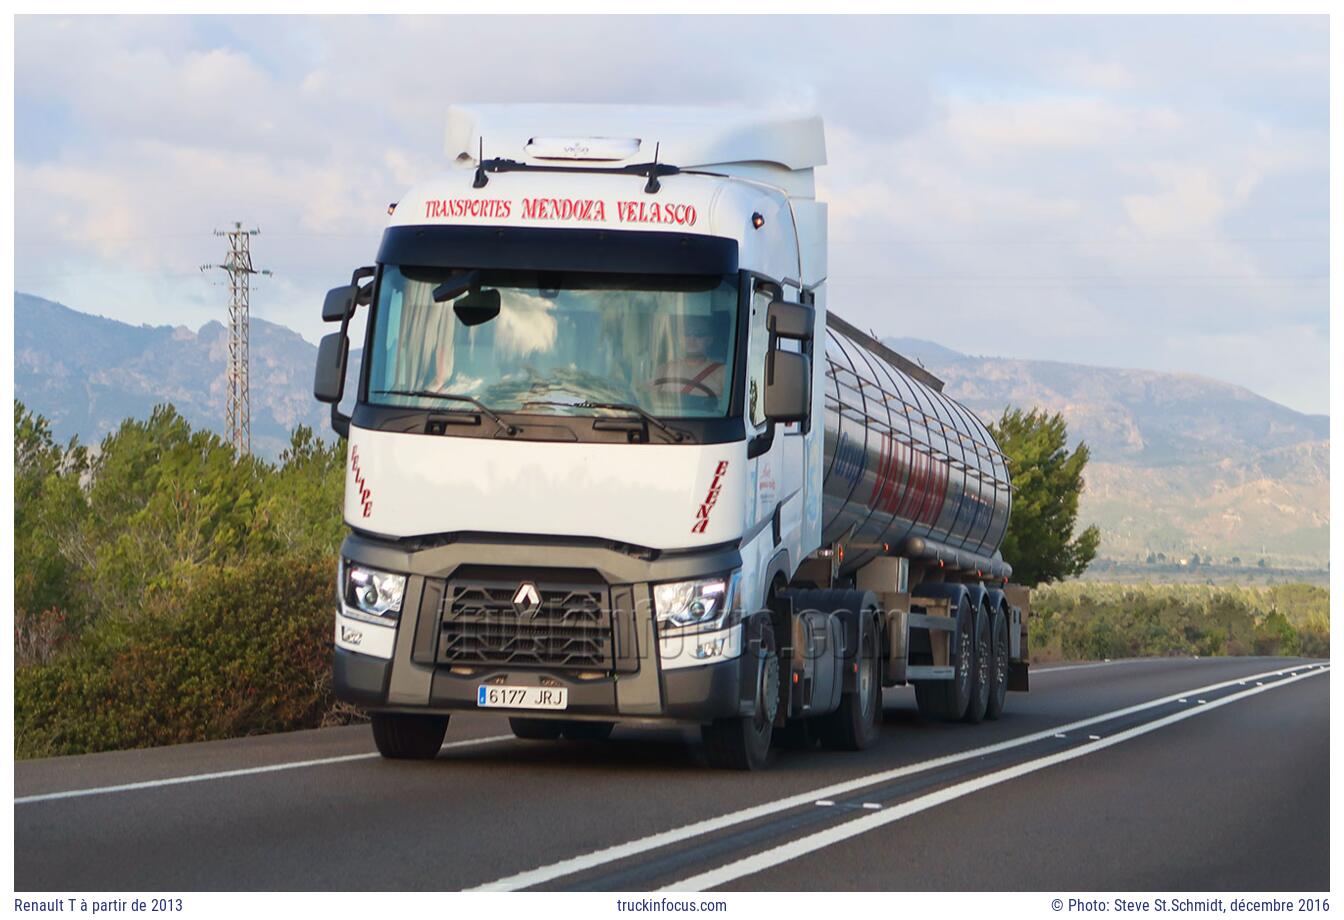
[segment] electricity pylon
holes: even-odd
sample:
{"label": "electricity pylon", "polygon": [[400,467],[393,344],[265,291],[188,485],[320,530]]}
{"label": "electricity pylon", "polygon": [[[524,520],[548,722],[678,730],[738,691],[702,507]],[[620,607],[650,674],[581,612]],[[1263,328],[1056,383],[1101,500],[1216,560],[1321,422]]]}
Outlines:
{"label": "electricity pylon", "polygon": [[249,386],[250,276],[256,274],[269,276],[273,272],[253,269],[250,253],[250,237],[260,233],[259,229],[244,230],[241,223],[235,221],[234,230],[214,230],[215,236],[228,237],[229,250],[224,263],[201,265],[201,272],[219,268],[227,273],[230,296],[226,423],[229,439],[240,455],[250,454],[250,390]]}

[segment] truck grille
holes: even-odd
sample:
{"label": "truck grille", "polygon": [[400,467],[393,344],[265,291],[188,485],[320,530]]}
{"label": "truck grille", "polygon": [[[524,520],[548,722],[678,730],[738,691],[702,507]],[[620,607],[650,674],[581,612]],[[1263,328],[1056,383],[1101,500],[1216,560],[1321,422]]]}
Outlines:
{"label": "truck grille", "polygon": [[605,585],[529,580],[536,586],[539,604],[533,612],[517,612],[512,601],[523,579],[456,578],[448,580],[443,594],[438,662],[447,665],[495,665],[605,671],[614,670],[612,619]]}

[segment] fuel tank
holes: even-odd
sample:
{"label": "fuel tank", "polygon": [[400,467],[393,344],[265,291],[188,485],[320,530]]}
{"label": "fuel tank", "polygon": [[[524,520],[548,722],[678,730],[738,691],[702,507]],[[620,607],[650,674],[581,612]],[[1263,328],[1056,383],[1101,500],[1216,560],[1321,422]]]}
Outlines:
{"label": "fuel tank", "polygon": [[1005,577],[1010,570],[996,555],[1004,538],[1011,507],[1011,485],[1006,460],[989,431],[975,414],[940,391],[943,385],[935,377],[835,315],[828,315],[825,353],[823,546],[839,542],[847,547],[840,571],[849,572],[880,553],[939,556],[962,568],[977,568],[984,559],[985,576]]}

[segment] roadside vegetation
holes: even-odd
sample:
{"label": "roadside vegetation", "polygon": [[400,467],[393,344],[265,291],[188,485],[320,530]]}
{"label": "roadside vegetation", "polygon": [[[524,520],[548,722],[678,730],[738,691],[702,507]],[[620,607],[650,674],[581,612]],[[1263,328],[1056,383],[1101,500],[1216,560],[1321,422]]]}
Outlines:
{"label": "roadside vegetation", "polygon": [[1040,587],[1032,591],[1029,631],[1033,661],[1076,660],[1182,655],[1248,655],[1329,657],[1329,591],[1324,586],[1289,584],[1260,587],[1213,586],[1192,584],[1136,585],[1073,581]]}
{"label": "roadside vegetation", "polygon": [[311,727],[349,719],[350,710],[332,700],[330,689],[331,612],[335,591],[333,562],[342,534],[340,503],[345,452],[300,427],[277,464],[242,457],[213,433],[193,430],[170,406],[157,409],[148,420],[127,420],[93,452],[76,443],[57,444],[46,420],[15,403],[15,756],[30,757],[157,745]]}
{"label": "roadside vegetation", "polygon": [[[159,407],[148,420],[127,420],[96,449],[55,442],[47,421],[15,403],[15,754],[36,757],[217,739],[338,724],[361,716],[331,696],[330,665],[335,558],[342,536],[343,443],[327,444],[300,426],[277,463],[243,457],[211,432],[193,430],[172,407]],[[1140,586],[1063,582],[1033,591],[1032,648],[1036,660],[1190,654],[1328,655],[1328,592],[1305,584],[1246,589],[1194,585]],[[1077,574],[1096,553],[1095,528],[1074,534],[1086,448],[1067,452],[1062,420],[1040,414],[1007,413],[997,429],[1020,485],[1005,556],[1025,575],[1042,584]]]}

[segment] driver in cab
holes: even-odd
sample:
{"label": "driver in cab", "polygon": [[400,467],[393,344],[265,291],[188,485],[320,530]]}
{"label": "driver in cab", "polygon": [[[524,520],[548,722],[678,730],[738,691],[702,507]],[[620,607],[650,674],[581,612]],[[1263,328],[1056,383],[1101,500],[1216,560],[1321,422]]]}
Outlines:
{"label": "driver in cab", "polygon": [[674,357],[657,368],[650,383],[650,389],[657,395],[672,399],[683,396],[717,399],[726,391],[726,366],[719,353],[723,346],[717,334],[716,324],[713,316],[683,316],[680,326],[681,346]]}

